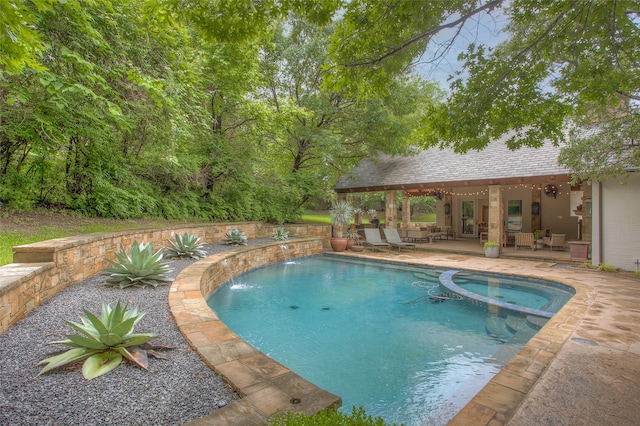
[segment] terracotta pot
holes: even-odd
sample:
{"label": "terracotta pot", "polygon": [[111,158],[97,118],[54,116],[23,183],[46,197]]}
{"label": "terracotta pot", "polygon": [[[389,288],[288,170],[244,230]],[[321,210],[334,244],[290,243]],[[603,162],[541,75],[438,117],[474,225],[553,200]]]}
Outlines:
{"label": "terracotta pot", "polygon": [[352,249],[355,245],[355,239],[351,238],[347,240],[346,250],[348,250]]}
{"label": "terracotta pot", "polygon": [[362,252],[364,250],[364,246],[360,246],[354,245],[355,246],[351,247],[351,250],[355,252]]}
{"label": "terracotta pot", "polygon": [[339,252],[345,251],[347,246],[348,239],[346,238],[331,238],[330,241],[331,246],[334,251]]}

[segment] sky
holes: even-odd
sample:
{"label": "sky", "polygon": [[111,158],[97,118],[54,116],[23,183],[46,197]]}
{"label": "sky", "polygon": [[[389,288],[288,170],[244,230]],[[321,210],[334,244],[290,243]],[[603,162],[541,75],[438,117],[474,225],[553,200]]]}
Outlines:
{"label": "sky", "polygon": [[[448,42],[455,34],[456,29],[445,30],[433,37],[421,59],[417,62],[416,73],[426,79],[437,81],[443,89],[447,89],[449,85],[447,81],[448,77],[462,68],[461,63],[457,58],[459,54],[465,52],[470,43],[482,44],[488,47],[494,47],[501,42],[506,40],[507,36],[503,31],[507,20],[500,10],[495,10],[490,13],[483,13],[468,20],[451,46],[447,50]],[[453,16],[452,20],[458,18]]]}

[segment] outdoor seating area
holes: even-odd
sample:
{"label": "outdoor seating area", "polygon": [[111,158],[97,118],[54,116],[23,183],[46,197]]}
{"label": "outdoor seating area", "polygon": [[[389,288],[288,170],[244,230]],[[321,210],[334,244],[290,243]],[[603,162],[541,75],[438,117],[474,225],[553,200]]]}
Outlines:
{"label": "outdoor seating area", "polygon": [[449,239],[450,236],[456,238],[452,231],[450,227],[442,227],[430,226],[428,227],[424,227],[413,229],[409,229],[406,231],[406,235],[405,239],[412,242],[423,242],[427,241],[431,243],[436,239],[442,239],[444,238]]}
{"label": "outdoor seating area", "polygon": [[[371,251],[389,251],[393,253],[402,253],[410,251],[402,249],[409,249],[417,251],[465,254],[469,255],[484,256],[483,244],[478,244],[479,238],[471,238],[459,237],[452,239],[434,237],[435,244],[427,239],[414,241],[401,237],[403,230],[399,229],[382,227],[378,229],[363,229],[359,231],[359,240],[363,246]],[[516,246],[514,242],[501,248],[500,257],[524,259],[533,259],[557,262],[573,262],[568,247],[561,249],[557,247],[552,250],[548,247],[543,246],[542,239],[538,240],[533,238],[534,249],[528,244]],[[397,234],[402,244],[398,244],[395,235]],[[516,236],[513,232],[511,241],[515,241]]]}

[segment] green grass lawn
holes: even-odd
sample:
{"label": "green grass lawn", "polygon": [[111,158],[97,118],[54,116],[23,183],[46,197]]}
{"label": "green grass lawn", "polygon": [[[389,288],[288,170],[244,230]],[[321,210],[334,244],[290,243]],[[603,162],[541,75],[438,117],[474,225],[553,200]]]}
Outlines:
{"label": "green grass lawn", "polygon": [[[331,217],[327,214],[310,214],[312,213],[302,215],[302,221],[306,222],[319,223],[331,224]],[[410,220],[413,222],[436,222],[436,213],[426,213],[424,214],[417,215]],[[364,217],[363,222],[368,224],[368,219]],[[385,222],[384,221],[384,217],[380,217],[381,223]]]}
{"label": "green grass lawn", "polygon": [[60,238],[79,234],[101,232],[140,228],[140,225],[133,224],[123,225],[114,225],[93,224],[89,225],[76,227],[76,230],[70,230],[54,227],[44,227],[40,228],[34,227],[33,232],[16,232],[8,231],[0,233],[0,266],[8,264],[13,262],[13,254],[12,249],[13,247],[51,239]]}

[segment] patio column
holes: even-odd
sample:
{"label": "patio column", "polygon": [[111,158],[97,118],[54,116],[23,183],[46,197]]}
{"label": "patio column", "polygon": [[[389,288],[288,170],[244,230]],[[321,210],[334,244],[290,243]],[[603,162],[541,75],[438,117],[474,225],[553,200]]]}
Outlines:
{"label": "patio column", "polygon": [[402,196],[402,228],[407,229],[410,227],[410,219],[411,215],[410,206],[410,199],[409,194],[403,191]]}
{"label": "patio column", "polygon": [[501,186],[499,185],[489,185],[489,200],[488,223],[488,241],[498,243],[502,246],[503,232],[503,211],[502,206],[503,204]]}
{"label": "patio column", "polygon": [[396,191],[386,191],[385,214],[385,227],[392,228],[397,228],[397,210]]}

